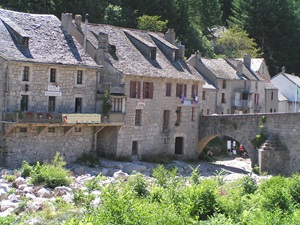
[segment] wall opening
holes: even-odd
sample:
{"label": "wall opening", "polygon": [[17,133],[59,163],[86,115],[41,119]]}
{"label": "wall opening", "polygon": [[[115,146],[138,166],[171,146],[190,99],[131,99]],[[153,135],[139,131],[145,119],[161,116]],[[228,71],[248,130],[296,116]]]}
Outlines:
{"label": "wall opening", "polygon": [[175,154],[180,155],[184,154],[183,153],[183,137],[176,137],[175,140]]}

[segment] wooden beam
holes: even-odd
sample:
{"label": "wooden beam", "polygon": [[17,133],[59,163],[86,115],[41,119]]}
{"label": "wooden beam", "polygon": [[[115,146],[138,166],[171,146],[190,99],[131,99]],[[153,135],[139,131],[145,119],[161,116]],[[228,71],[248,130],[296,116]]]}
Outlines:
{"label": "wooden beam", "polygon": [[38,135],[37,133],[38,136],[45,132],[45,130],[49,127],[47,126],[39,126],[38,131]]}
{"label": "wooden beam", "polygon": [[97,135],[105,126],[101,127],[99,127],[94,134],[94,149],[96,153],[97,150]]}
{"label": "wooden beam", "polygon": [[71,128],[69,125],[68,127],[64,127],[64,136],[71,132],[75,126],[71,126]]}
{"label": "wooden beam", "polygon": [[4,132],[3,138],[4,140],[6,136],[10,133],[11,133],[11,131],[16,127],[12,125],[14,124],[3,124],[3,128]]}

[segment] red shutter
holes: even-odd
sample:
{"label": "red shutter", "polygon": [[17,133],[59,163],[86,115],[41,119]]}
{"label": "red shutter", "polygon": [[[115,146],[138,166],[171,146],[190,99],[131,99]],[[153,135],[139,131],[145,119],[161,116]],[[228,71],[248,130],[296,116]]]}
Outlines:
{"label": "red shutter", "polygon": [[198,85],[196,85],[196,96],[198,96]]}
{"label": "red shutter", "polygon": [[187,84],[184,84],[184,97],[187,97]]}
{"label": "red shutter", "polygon": [[143,82],[143,97],[142,95],[143,99],[145,99],[146,93],[146,82]]}
{"label": "red shutter", "polygon": [[153,99],[154,86],[152,81],[150,84],[150,99]]}
{"label": "red shutter", "polygon": [[130,94],[129,95],[131,99],[133,96],[133,88],[134,82],[132,81],[130,81]]}
{"label": "red shutter", "polygon": [[178,84],[176,84],[176,97],[180,97],[179,96],[180,85]]}
{"label": "red shutter", "polygon": [[138,84],[138,91],[137,98],[140,98],[141,96],[141,82],[137,82]]}

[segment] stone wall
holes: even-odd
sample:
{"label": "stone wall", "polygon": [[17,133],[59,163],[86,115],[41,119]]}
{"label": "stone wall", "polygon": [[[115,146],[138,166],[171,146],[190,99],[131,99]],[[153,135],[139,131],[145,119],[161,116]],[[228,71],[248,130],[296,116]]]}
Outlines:
{"label": "stone wall", "polygon": [[64,135],[63,127],[55,127],[53,132],[48,132],[48,128],[44,132],[38,135],[38,127],[27,127],[27,132],[20,132],[20,128],[16,128],[5,138],[5,145],[2,149],[2,154],[7,167],[17,167],[21,166],[23,159],[30,163],[34,163],[37,161],[43,162],[44,161],[51,161],[56,153],[56,152],[60,152],[60,153],[68,163],[73,162],[84,153],[89,153],[93,148],[93,127],[81,127],[81,132],[76,132],[74,128],[70,133]]}

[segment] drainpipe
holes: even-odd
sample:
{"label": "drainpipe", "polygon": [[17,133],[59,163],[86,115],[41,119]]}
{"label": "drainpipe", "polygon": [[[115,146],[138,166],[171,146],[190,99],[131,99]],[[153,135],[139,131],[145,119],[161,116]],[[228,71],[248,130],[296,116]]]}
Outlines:
{"label": "drainpipe", "polygon": [[85,20],[84,33],[84,43],[83,44],[84,52],[86,52],[86,48],[87,34],[87,30],[88,16],[90,15],[86,14],[85,16]]}
{"label": "drainpipe", "polygon": [[7,110],[8,95],[8,89],[9,85],[8,78],[8,71],[9,69],[7,65],[6,72],[6,80],[5,95],[5,103],[4,112],[8,111]]}

